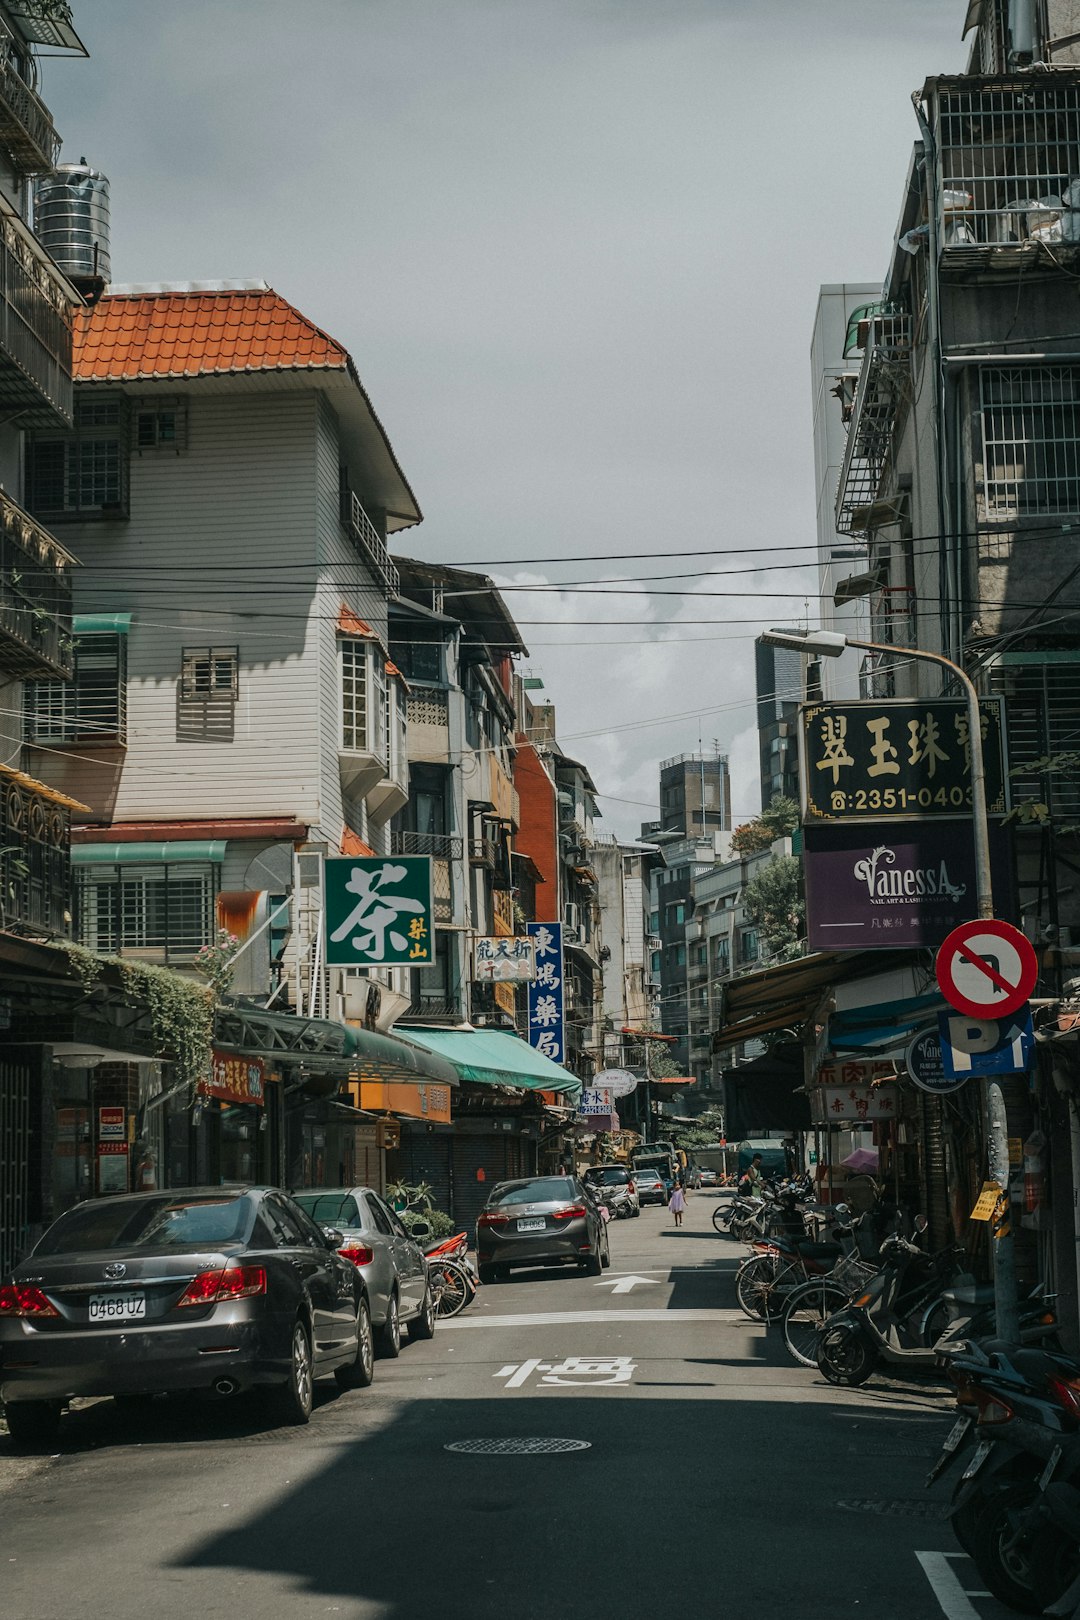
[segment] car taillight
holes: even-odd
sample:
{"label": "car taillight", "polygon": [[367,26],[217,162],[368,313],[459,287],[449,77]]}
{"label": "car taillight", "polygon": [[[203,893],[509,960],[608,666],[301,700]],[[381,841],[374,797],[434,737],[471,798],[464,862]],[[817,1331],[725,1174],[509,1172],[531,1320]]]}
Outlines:
{"label": "car taillight", "polygon": [[477,1223],[478,1227],[488,1227],[504,1225],[508,1222],[510,1216],[493,1212],[484,1212],[478,1218]]}
{"label": "car taillight", "polygon": [[220,1269],[204,1271],[195,1277],[177,1302],[178,1307],[196,1306],[265,1294],[267,1290],[266,1273],[262,1266],[245,1266],[231,1265]]}
{"label": "car taillight", "polygon": [[1048,1383],[1049,1389],[1058,1403],[1073,1417],[1080,1417],[1080,1379],[1063,1379],[1051,1378]]}
{"label": "car taillight", "polygon": [[59,1313],[41,1289],[31,1286],[17,1284],[0,1287],[0,1316],[27,1318],[59,1317]]}
{"label": "car taillight", "polygon": [[1008,1423],[1014,1419],[1014,1411],[1008,1404],[986,1390],[977,1388],[973,1390],[974,1400],[979,1412],[978,1420],[979,1426],[989,1426]]}
{"label": "car taillight", "polygon": [[348,1245],[338,1250],[339,1255],[358,1266],[369,1264],[373,1259],[373,1249],[362,1245]]}
{"label": "car taillight", "polygon": [[554,1218],[558,1220],[566,1220],[585,1217],[587,1212],[584,1205],[571,1205],[559,1210],[550,1212]]}

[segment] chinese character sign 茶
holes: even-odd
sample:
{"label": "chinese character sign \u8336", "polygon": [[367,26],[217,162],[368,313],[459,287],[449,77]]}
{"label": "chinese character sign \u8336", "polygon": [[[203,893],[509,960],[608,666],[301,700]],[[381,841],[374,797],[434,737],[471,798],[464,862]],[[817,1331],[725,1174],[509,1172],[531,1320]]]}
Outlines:
{"label": "chinese character sign \u8336", "polygon": [[[905,700],[805,704],[800,711],[800,737],[805,821],[886,820],[958,817],[971,815],[971,748],[966,703],[953,699]],[[991,698],[980,703],[982,743],[989,814],[1003,814],[1009,809],[1003,740],[1002,699]]]}
{"label": "chinese character sign \u8336", "polygon": [[556,1063],[565,1062],[564,987],[562,936],[561,923],[527,924],[527,933],[535,952],[535,976],[528,984],[528,1040],[533,1048]]}
{"label": "chinese character sign \u8336", "polygon": [[326,962],[330,966],[406,965],[425,968],[434,961],[432,881],[432,858],[424,856],[331,858],[325,862],[325,922]]}

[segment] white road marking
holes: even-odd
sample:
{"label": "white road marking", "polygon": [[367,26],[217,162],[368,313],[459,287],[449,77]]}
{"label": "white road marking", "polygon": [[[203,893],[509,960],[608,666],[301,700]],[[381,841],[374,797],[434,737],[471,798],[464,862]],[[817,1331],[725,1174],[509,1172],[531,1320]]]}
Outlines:
{"label": "white road marking", "polygon": [[655,1285],[652,1278],[632,1273],[615,1279],[607,1278],[594,1284],[594,1286],[605,1287],[611,1287],[613,1296],[630,1293],[636,1285]]}
{"label": "white road marking", "polygon": [[916,1552],[915,1556],[927,1578],[946,1620],[980,1620],[978,1612],[971,1603],[956,1574],[950,1566],[950,1557],[958,1556],[935,1552]]}
{"label": "white road marking", "polygon": [[651,1309],[642,1308],[484,1315],[455,1317],[439,1320],[439,1333],[455,1329],[481,1329],[495,1327],[522,1327],[569,1324],[583,1322],[666,1322],[670,1324],[693,1322],[711,1322],[718,1326],[738,1326],[745,1330],[754,1328],[764,1333],[764,1324],[751,1323],[740,1310],[723,1308],[687,1310]]}

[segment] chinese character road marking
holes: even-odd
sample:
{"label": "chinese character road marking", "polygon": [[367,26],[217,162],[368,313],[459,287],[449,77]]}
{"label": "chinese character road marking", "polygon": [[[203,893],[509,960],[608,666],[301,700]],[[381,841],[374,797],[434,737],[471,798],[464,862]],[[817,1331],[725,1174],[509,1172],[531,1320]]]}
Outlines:
{"label": "chinese character road marking", "polygon": [[567,1387],[624,1387],[630,1384],[637,1365],[628,1356],[567,1356],[560,1362],[547,1363],[535,1358],[503,1367],[492,1376],[507,1379],[505,1389],[521,1388],[537,1373],[544,1375],[539,1379],[540,1384]]}

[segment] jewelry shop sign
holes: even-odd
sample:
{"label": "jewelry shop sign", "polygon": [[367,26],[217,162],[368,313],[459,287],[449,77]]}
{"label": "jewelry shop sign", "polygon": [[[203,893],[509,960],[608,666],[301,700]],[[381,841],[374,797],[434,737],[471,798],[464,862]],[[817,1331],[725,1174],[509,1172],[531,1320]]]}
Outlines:
{"label": "jewelry shop sign", "polygon": [[[970,742],[967,703],[958,699],[909,700],[903,699],[803,704],[800,709],[800,753],[804,822],[970,818],[972,812]],[[1004,737],[1004,706],[1001,697],[980,700],[981,727],[988,813],[1002,815],[1009,809]]]}

